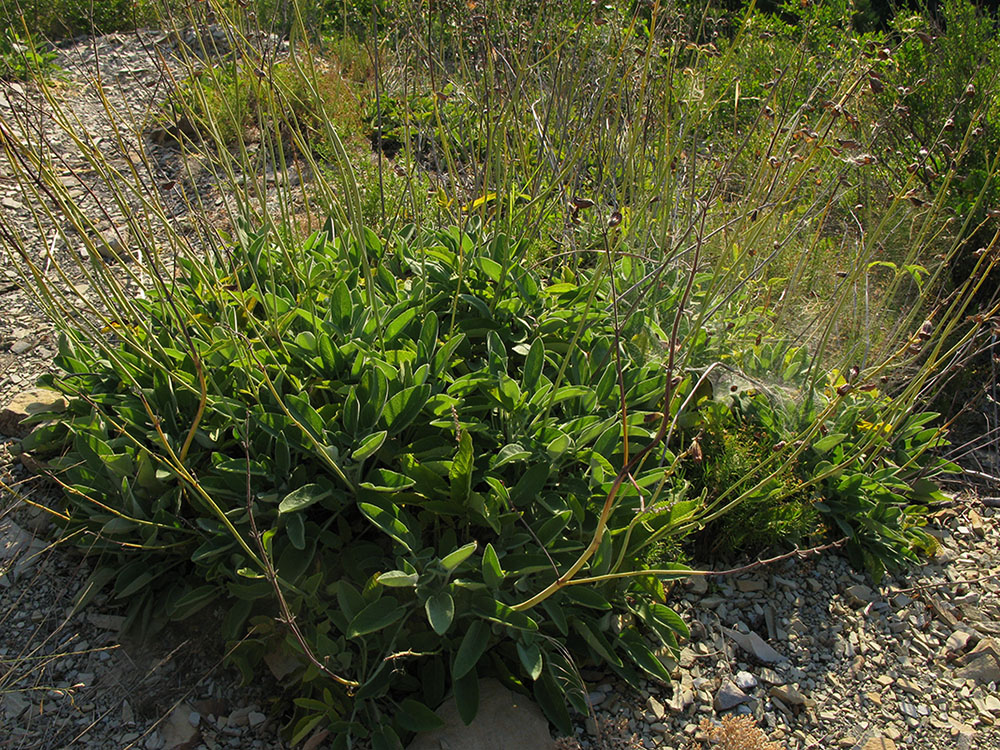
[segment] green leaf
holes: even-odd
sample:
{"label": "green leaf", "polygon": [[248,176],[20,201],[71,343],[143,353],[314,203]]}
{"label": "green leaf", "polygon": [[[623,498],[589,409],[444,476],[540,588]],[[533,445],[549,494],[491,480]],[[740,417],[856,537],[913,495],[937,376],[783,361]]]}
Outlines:
{"label": "green leaf", "polygon": [[286,523],[286,532],[293,547],[299,550],[304,550],[306,545],[305,538],[305,515],[296,513],[288,516]]}
{"label": "green leaf", "polygon": [[468,500],[471,490],[472,473],[474,464],[473,444],[471,434],[466,430],[462,432],[458,450],[449,470],[449,478],[451,485],[451,496],[453,501],[460,504],[465,504]]}
{"label": "green leaf", "polygon": [[436,634],[444,636],[453,621],[455,609],[454,602],[449,593],[442,591],[430,596],[425,603],[425,609],[429,623]]}
{"label": "green leaf", "polygon": [[326,718],[323,714],[310,714],[302,717],[296,724],[292,733],[291,744],[294,746],[306,739],[307,737],[320,722]]}
{"label": "green leaf", "polygon": [[407,427],[419,413],[426,403],[431,393],[431,387],[427,383],[406,388],[388,399],[383,410],[381,417],[385,424],[388,434],[393,435],[397,434]]}
{"label": "green leaf", "polygon": [[376,453],[384,443],[388,433],[384,430],[372,434],[363,439],[358,448],[353,451],[351,458],[356,461],[363,461]]}
{"label": "green leaf", "polygon": [[689,629],[680,616],[672,609],[662,604],[652,602],[640,608],[640,615],[651,627],[664,629],[685,638],[689,637]]}
{"label": "green leaf", "polygon": [[372,750],[402,750],[402,745],[400,739],[392,728],[388,726],[381,726],[373,732],[371,738]]}
{"label": "green leaf", "polygon": [[453,679],[457,680],[469,673],[475,666],[489,645],[490,635],[490,628],[484,621],[476,619],[472,622],[456,653],[452,668]]}
{"label": "green leaf", "polygon": [[385,507],[372,503],[360,502],[359,507],[360,511],[374,524],[384,532],[404,546],[408,552],[413,552],[418,546],[415,535],[407,524],[416,525],[402,509],[395,505],[390,503]]}
{"label": "green leaf", "polygon": [[506,575],[500,564],[497,554],[492,544],[488,543],[484,551],[482,565],[482,572],[484,581],[486,585],[492,588],[498,587],[502,582]]}
{"label": "green leaf", "polygon": [[452,337],[442,346],[438,350],[433,359],[432,365],[432,369],[435,375],[440,374],[443,370],[451,365],[451,359],[457,349],[465,341],[466,337],[464,332]]}
{"label": "green leaf", "polygon": [[522,378],[522,391],[530,393],[534,392],[541,376],[545,357],[545,350],[544,345],[541,339],[535,339],[531,346],[526,357],[524,367]]}
{"label": "green leaf", "polygon": [[622,666],[621,660],[614,652],[604,636],[590,621],[578,618],[574,618],[570,621],[574,628],[583,638],[586,642],[600,658],[616,666]]}
{"label": "green leaf", "polygon": [[115,599],[124,599],[138,592],[149,584],[155,579],[156,575],[147,569],[147,565],[144,561],[141,565],[137,566],[133,564],[123,569],[116,579],[115,590]]}
{"label": "green leaf", "polygon": [[500,449],[491,461],[491,469],[497,469],[510,462],[519,461],[529,458],[532,455],[519,444],[507,444]]}
{"label": "green leaf", "polygon": [[813,450],[821,454],[830,450],[838,445],[848,437],[845,433],[834,433],[828,435],[813,443],[812,446]]}
{"label": "green leaf", "polygon": [[417,585],[419,578],[417,573],[409,574],[400,570],[393,570],[379,575],[377,580],[381,584],[388,587],[412,587]]}
{"label": "green leaf", "polygon": [[410,477],[388,469],[378,468],[369,473],[370,481],[361,482],[359,486],[377,492],[386,492],[395,493],[413,487],[417,482]]}
{"label": "green leaf", "polygon": [[172,603],[168,615],[172,621],[180,621],[192,616],[217,598],[221,591],[216,585],[204,585],[187,592]]}
{"label": "green leaf", "polygon": [[425,317],[421,329],[419,339],[419,343],[423,348],[424,352],[424,356],[428,358],[432,356],[436,347],[438,331],[438,316],[432,309]]}
{"label": "green leaf", "polygon": [[417,308],[409,308],[396,317],[393,321],[389,323],[385,330],[385,342],[390,343],[401,334],[417,314]]}
{"label": "green leaf", "polygon": [[533,691],[536,700],[549,720],[562,735],[570,735],[572,731],[572,722],[566,704],[563,691],[547,669],[545,670],[539,679],[535,679]]}
{"label": "green leaf", "polygon": [[460,719],[467,725],[471,724],[478,712],[479,702],[479,691],[477,670],[473,668],[462,677],[454,680],[453,688]]}
{"label": "green leaf", "polygon": [[536,644],[524,644],[518,641],[516,646],[520,661],[525,670],[533,680],[537,680],[542,671],[543,665],[543,659],[541,651]]}
{"label": "green leaf", "polygon": [[345,332],[350,326],[352,314],[352,303],[350,293],[345,283],[342,279],[334,287],[331,293],[330,300],[330,313],[333,323]]}
{"label": "green leaf", "polygon": [[453,551],[440,560],[441,564],[446,570],[451,571],[456,568],[476,551],[478,544],[476,541],[472,541]]}
{"label": "green leaf", "polygon": [[522,630],[531,631],[538,631],[538,624],[527,615],[512,608],[502,602],[486,598],[489,607],[477,606],[476,611],[484,617],[495,622]]}
{"label": "green leaf", "polygon": [[445,725],[444,721],[439,717],[426,705],[412,698],[406,698],[397,705],[396,718],[400,727],[408,731],[417,733],[435,730]]}
{"label": "green leaf", "polygon": [[633,630],[629,629],[622,632],[618,639],[618,643],[636,665],[655,678],[667,683],[671,681],[670,674],[662,663],[647,646],[640,635]]}
{"label": "green leaf", "polygon": [[563,594],[571,601],[586,607],[601,610],[607,610],[611,609],[611,605],[606,598],[596,591],[586,586],[578,585],[573,586],[568,586],[563,589]]}
{"label": "green leaf", "polygon": [[289,493],[283,498],[278,507],[279,514],[298,512],[332,495],[331,488],[312,483],[298,488]]}
{"label": "green leaf", "polygon": [[350,622],[346,635],[351,638],[375,632],[385,628],[401,619],[406,613],[406,607],[400,605],[393,597],[385,596],[363,608]]}
{"label": "green leaf", "polygon": [[533,502],[541,491],[548,478],[550,467],[548,463],[540,463],[534,465],[525,472],[511,490],[511,500],[515,507],[527,506]]}

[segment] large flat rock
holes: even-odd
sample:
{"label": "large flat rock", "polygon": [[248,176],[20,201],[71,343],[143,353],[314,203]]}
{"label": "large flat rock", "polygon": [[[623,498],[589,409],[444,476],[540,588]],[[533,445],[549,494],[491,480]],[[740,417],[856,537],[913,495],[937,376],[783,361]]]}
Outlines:
{"label": "large flat rock", "polygon": [[38,388],[25,391],[14,396],[11,400],[0,412],[0,434],[12,437],[24,437],[30,430],[30,426],[22,424],[28,417],[41,412],[50,411],[62,411],[67,406],[64,397],[60,394],[51,390]]}
{"label": "large flat rock", "polygon": [[407,750],[554,750],[555,744],[549,732],[549,725],[539,707],[524,697],[512,692],[495,680],[482,678],[479,682],[480,708],[473,722],[467,726],[461,720],[454,697],[449,699],[435,712],[445,723],[445,727],[417,736]]}

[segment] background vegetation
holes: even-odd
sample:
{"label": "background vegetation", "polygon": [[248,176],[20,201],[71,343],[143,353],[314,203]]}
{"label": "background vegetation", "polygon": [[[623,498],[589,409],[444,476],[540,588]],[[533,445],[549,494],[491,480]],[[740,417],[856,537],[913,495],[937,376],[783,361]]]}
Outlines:
{"label": "background vegetation", "polygon": [[[24,443],[65,491],[62,534],[100,558],[84,597],[109,588],[127,609],[129,625],[148,632],[223,600],[235,662],[250,680],[265,654],[283,652],[291,661],[287,733],[294,742],[327,725],[345,748],[360,738],[388,748],[437,723],[431,709],[453,690],[467,719],[476,713],[476,677],[489,673],[534,696],[561,729],[586,705],[577,665],[598,660],[633,682],[642,674],[668,681],[662,661],[687,630],[669,607],[669,587],[690,561],[836,541],[876,579],[933,545],[921,528],[939,494],[935,479],[948,470],[946,424],[928,405],[956,373],[994,368],[985,351],[996,317],[997,49],[992,21],[963,0],[937,10],[870,17],[873,6],[797,3],[763,11],[664,4],[530,2],[146,6],[100,4],[99,30],[147,24],[220,29],[231,55],[179,48],[175,88],[146,122],[130,120],[108,105],[108,117],[143,145],[138,160],[150,169],[153,145],[200,160],[224,197],[221,216],[209,214],[194,177],[174,182],[191,214],[182,225],[164,198],[111,168],[93,137],[58,117],[128,215],[129,248],[113,247],[66,188],[41,142],[2,131],[8,165],[43,226],[88,239],[86,258],[40,264],[31,240],[4,218],[6,249],[61,332],[58,371],[44,382],[69,396],[69,416],[40,426]],[[28,77],[58,113],[57,84],[28,53],[46,54],[45,35],[76,33],[36,9],[8,27],[7,76]],[[83,278],[99,298],[82,298],[62,277]]]}

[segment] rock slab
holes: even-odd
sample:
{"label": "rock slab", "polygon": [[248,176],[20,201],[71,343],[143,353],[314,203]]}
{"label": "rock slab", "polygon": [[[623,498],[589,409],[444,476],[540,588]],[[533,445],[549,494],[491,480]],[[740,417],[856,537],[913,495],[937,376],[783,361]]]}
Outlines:
{"label": "rock slab", "polygon": [[555,742],[550,736],[548,723],[538,706],[522,696],[512,692],[495,680],[482,678],[479,682],[479,710],[473,722],[467,726],[461,720],[454,697],[445,702],[435,713],[446,723],[442,728],[418,735],[409,746],[407,750],[440,750],[445,747],[454,750],[554,750]]}
{"label": "rock slab", "polygon": [[27,418],[41,412],[50,411],[61,411],[65,409],[66,403],[62,395],[54,391],[46,389],[31,389],[14,396],[8,404],[0,412],[0,434],[6,435],[10,437],[23,437],[30,431],[30,427],[23,423]]}

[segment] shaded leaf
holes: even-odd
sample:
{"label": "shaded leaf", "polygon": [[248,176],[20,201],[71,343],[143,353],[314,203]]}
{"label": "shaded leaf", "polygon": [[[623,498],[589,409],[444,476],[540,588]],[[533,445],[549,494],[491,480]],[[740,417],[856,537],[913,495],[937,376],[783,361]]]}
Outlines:
{"label": "shaded leaf", "polygon": [[469,673],[475,666],[489,645],[490,635],[489,626],[483,621],[478,619],[473,621],[466,633],[456,653],[452,668],[453,679],[457,680]]}
{"label": "shaded leaf", "polygon": [[453,599],[449,593],[442,591],[430,596],[425,603],[425,609],[429,623],[434,631],[439,635],[444,635],[450,627],[454,617],[455,608]]}
{"label": "shaded leaf", "polygon": [[351,638],[378,631],[400,620],[406,613],[406,607],[400,605],[394,598],[387,596],[375,601],[362,609],[351,621],[348,627],[347,636]]}

